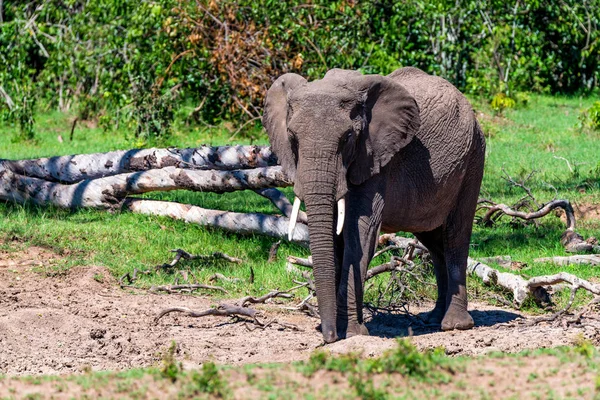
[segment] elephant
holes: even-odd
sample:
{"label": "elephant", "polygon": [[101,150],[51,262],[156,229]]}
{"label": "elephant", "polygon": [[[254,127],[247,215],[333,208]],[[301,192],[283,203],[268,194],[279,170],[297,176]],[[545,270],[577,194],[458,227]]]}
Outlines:
{"label": "elephant", "polygon": [[279,77],[266,93],[262,120],[274,152],[283,170],[294,184],[295,199],[290,224],[291,233],[302,201],[306,209],[316,291],[323,339],[327,343],[361,334],[368,335],[363,316],[364,284],[369,263],[375,252],[379,232],[411,232],[430,251],[437,284],[437,300],[433,309],[427,316],[428,322],[440,325],[442,330],[471,329],[475,324],[467,309],[466,269],[474,216],[484,168],[485,140],[470,103],[450,82],[412,67],[403,67],[387,75],[365,75],[353,70],[331,69],[322,79],[309,82],[298,74],[287,73]]}

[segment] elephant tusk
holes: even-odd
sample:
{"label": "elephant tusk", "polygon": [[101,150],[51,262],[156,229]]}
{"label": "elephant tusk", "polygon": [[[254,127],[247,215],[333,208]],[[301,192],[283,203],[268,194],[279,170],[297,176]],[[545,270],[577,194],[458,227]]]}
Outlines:
{"label": "elephant tusk", "polygon": [[288,228],[288,241],[292,241],[294,231],[301,204],[301,200],[297,197],[295,197],[293,205],[293,208],[290,216],[290,220]]}
{"label": "elephant tusk", "polygon": [[344,225],[345,213],[345,201],[342,197],[342,199],[338,200],[338,215],[336,233],[338,235],[340,235],[342,231]]}

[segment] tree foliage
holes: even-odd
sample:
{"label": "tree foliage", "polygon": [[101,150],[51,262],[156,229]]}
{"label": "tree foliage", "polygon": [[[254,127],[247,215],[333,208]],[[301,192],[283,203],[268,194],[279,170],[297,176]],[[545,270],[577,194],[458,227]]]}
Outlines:
{"label": "tree foliage", "polygon": [[136,123],[136,135],[142,139],[152,139],[167,132],[175,111],[184,101],[195,108],[194,115],[209,122],[224,118],[239,118],[250,122],[260,116],[264,94],[274,79],[284,72],[296,72],[315,80],[332,67],[358,69],[366,73],[386,74],[401,66],[412,65],[448,79],[464,91],[492,97],[500,93],[510,97],[513,92],[528,91],[570,93],[588,91],[598,86],[600,51],[600,0],[515,0],[507,2],[498,0],[372,1],[344,0],[329,1],[317,0],[264,1],[240,0],[118,0],[38,0],[26,2],[4,0],[0,16],[0,111],[4,117],[19,122],[26,137],[33,121],[31,111],[35,101],[63,110],[74,108],[82,119],[95,117],[108,127],[117,119]]}

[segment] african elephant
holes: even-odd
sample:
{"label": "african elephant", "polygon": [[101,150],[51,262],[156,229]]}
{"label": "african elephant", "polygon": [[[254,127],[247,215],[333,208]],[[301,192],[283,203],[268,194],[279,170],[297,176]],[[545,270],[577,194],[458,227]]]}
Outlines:
{"label": "african elephant", "polygon": [[442,330],[469,329],[475,324],[467,311],[466,268],[473,220],[484,167],[485,140],[470,104],[456,88],[444,79],[429,75],[417,68],[405,67],[386,76],[363,75],[359,72],[339,69],[330,70],[323,79],[310,82],[298,75],[289,73],[278,78],[267,92],[263,119],[272,147],[283,169],[294,183],[295,201],[290,226],[292,232],[300,201],[305,201],[322,333],[326,343],[368,332],[363,322],[363,293],[366,274],[380,232],[412,232],[430,251],[436,274],[438,299],[428,318],[433,323],[441,323]]}

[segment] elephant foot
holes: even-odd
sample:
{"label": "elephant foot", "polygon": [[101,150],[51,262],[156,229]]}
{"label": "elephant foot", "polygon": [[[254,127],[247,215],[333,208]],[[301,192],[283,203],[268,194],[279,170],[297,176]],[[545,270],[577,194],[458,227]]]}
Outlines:
{"label": "elephant foot", "polygon": [[[338,333],[341,339],[347,339],[351,337],[360,335],[365,336],[370,336],[369,332],[366,326],[362,324],[355,322],[350,322],[348,323],[340,324],[338,328]],[[343,324],[343,329],[342,327]]]}
{"label": "elephant foot", "polygon": [[370,334],[367,328],[364,324],[354,323],[349,326],[346,332],[346,336],[344,337],[349,338],[355,336],[363,335],[364,336],[369,336]]}
{"label": "elephant foot", "polygon": [[425,323],[433,325],[437,325],[441,324],[442,321],[446,312],[445,305],[445,303],[436,302],[436,304],[433,310],[428,313],[427,314],[425,318]]}
{"label": "elephant foot", "polygon": [[458,305],[453,302],[450,305],[441,323],[441,328],[443,331],[447,331],[456,329],[461,330],[466,330],[471,328],[474,326],[474,322],[472,318],[468,312],[465,305]]}
{"label": "elephant foot", "polygon": [[330,328],[328,329],[323,329],[323,322],[316,327],[316,330],[322,333],[324,341],[327,344],[335,342],[341,338],[337,335],[336,331]]}

